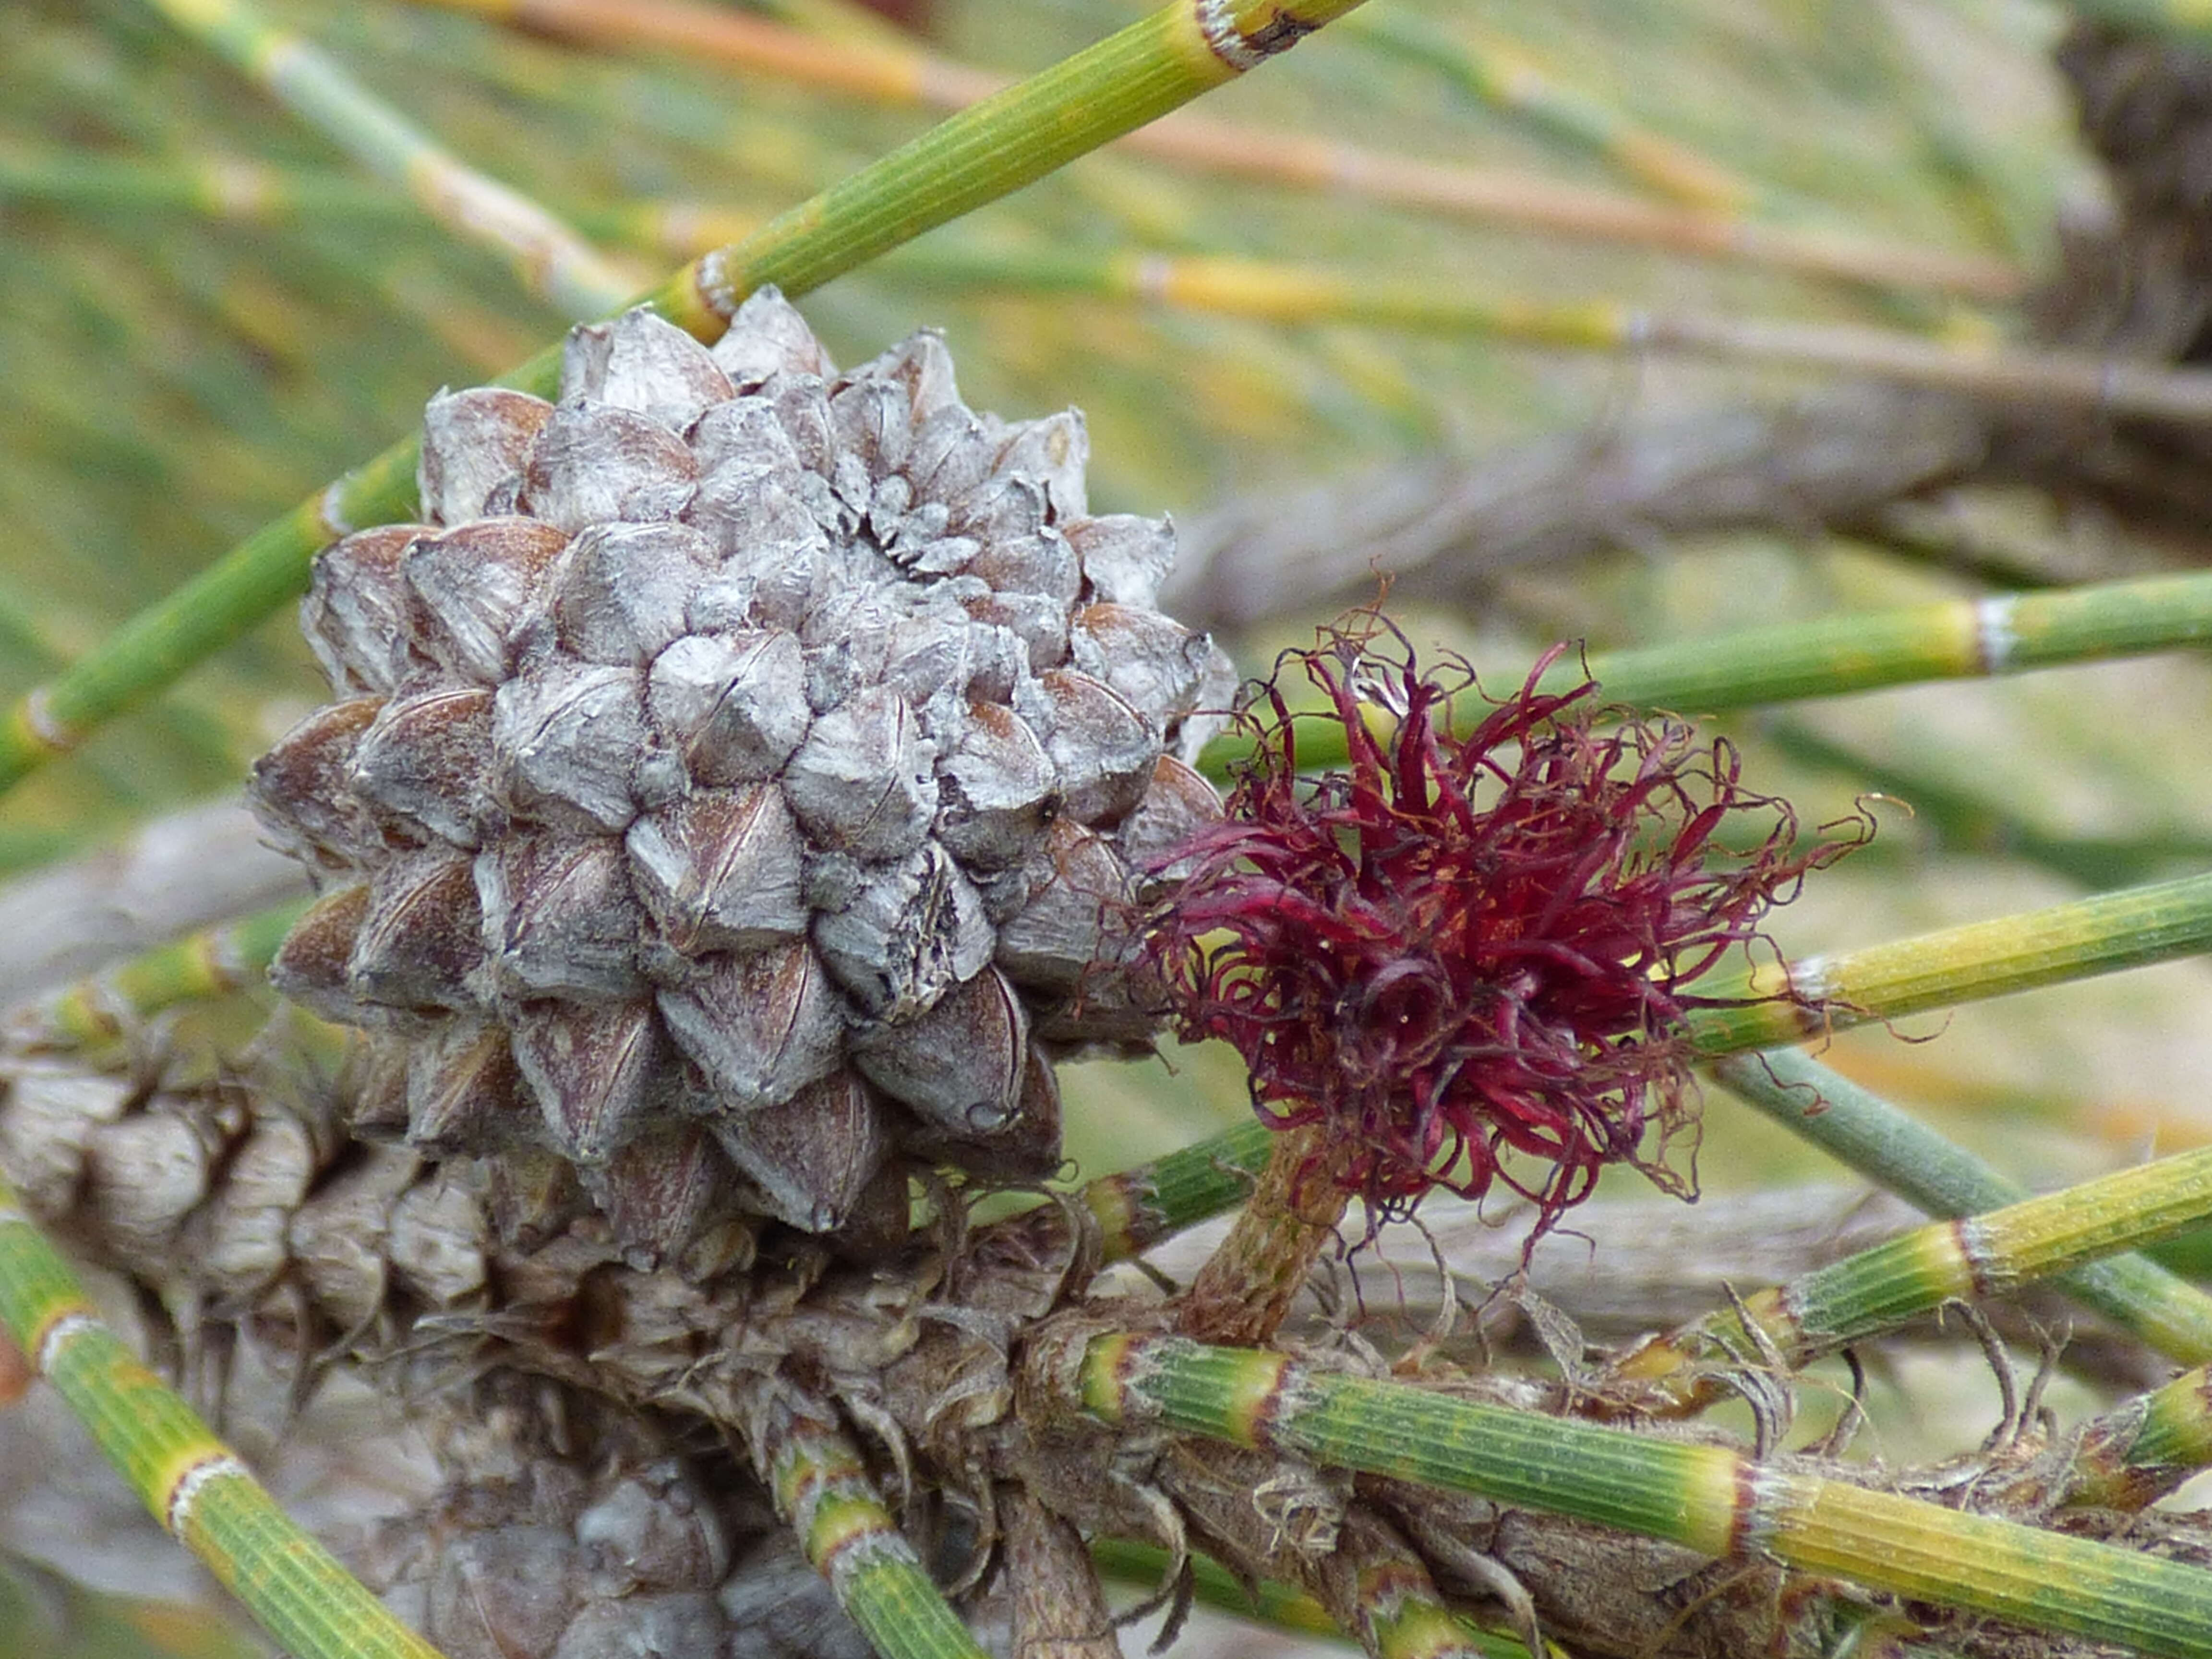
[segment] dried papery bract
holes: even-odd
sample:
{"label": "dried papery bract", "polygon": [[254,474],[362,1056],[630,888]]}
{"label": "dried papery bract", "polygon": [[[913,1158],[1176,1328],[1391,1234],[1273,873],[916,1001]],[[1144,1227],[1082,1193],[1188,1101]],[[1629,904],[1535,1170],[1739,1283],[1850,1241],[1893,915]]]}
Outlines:
{"label": "dried papery bract", "polygon": [[[1255,1108],[1284,1130],[1310,1130],[1304,1175],[1364,1199],[1376,1218],[1403,1212],[1435,1185],[1477,1198],[1502,1181],[1537,1204],[1539,1234],[1587,1194],[1606,1165],[1630,1163],[1670,1187],[1686,1183],[1663,1164],[1666,1137],[1690,1117],[1683,1015],[1710,1002],[1692,988],[1731,951],[1755,939],[1764,914],[1847,842],[1800,850],[1791,809],[1742,785],[1735,750],[1674,720],[1639,721],[1598,705],[1594,684],[1539,689],[1566,647],[1547,653],[1522,686],[1463,732],[1453,729],[1454,696],[1473,690],[1473,673],[1455,660],[1445,679],[1424,672],[1402,638],[1373,623],[1287,656],[1244,712],[1257,745],[1229,799],[1228,817],[1178,849],[1184,880],[1158,913],[1151,939],[1186,1036],[1226,1038],[1246,1057]],[[1343,728],[1348,764],[1318,778],[1297,775],[1300,721],[1325,720]],[[1304,677],[1325,699],[1321,713],[1295,714],[1284,681]]]}
{"label": "dried papery bract", "polygon": [[559,1155],[643,1257],[665,1255],[721,1206],[830,1233],[902,1214],[907,1170],[942,1161],[997,1178],[1033,1178],[1058,1164],[1053,1046],[1148,1037],[1152,1004],[1114,985],[1127,966],[1101,929],[1162,837],[1206,817],[1216,800],[1189,768],[1231,690],[1225,658],[1154,608],[1173,545],[1166,523],[1087,514],[1079,416],[1012,424],[962,404],[942,343],[925,333],[842,375],[789,305],[763,289],[711,350],[644,309],[571,336],[557,404],[489,389],[439,396],[425,414],[420,525],[358,532],[320,556],[303,621],[343,702],[308,720],[256,768],[256,804],[281,843],[313,865],[328,890],[277,959],[277,983],[321,1012],[405,1044],[405,1135],[422,1152]]}

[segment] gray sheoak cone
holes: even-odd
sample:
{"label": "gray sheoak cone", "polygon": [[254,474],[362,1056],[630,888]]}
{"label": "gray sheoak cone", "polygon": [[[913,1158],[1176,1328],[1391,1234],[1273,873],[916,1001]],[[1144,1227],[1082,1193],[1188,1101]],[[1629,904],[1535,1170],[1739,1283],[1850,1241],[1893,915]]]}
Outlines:
{"label": "gray sheoak cone", "polygon": [[1010,423],[963,406],[940,337],[925,331],[844,374],[781,295],[763,289],[710,349],[644,308],[569,336],[556,404],[496,387],[440,393],[427,408],[419,476],[422,521],[349,534],[319,556],[302,623],[336,694],[256,765],[252,796],[269,835],[315,871],[322,895],[283,948],[276,983],[319,1014],[377,1034],[388,1059],[372,1119],[427,1151],[566,1159],[635,1249],[658,1255],[718,1215],[754,1214],[818,1233],[903,1221],[910,1171],[944,1164],[995,1177],[1033,1177],[1060,1158],[1053,1056],[1075,1046],[1147,1041],[1158,1011],[1133,968],[1129,918],[1140,886],[1219,805],[1191,764],[1230,702],[1235,677],[1220,651],[1156,609],[1175,546],[1167,521],[1088,512],[1080,414]]}

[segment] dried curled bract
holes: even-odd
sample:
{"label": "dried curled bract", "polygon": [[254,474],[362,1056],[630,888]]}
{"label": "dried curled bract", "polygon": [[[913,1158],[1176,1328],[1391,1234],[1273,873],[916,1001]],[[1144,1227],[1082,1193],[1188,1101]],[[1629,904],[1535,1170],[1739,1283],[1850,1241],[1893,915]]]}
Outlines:
{"label": "dried curled bract", "polygon": [[645,1422],[511,1372],[494,1372],[462,1397],[418,1401],[415,1430],[429,1438],[444,1484],[416,1510],[380,1521],[353,1553],[357,1569],[401,1617],[449,1659],[645,1659],[688,1654],[721,1659],[870,1659],[873,1652],[761,1494],[719,1457],[691,1462],[672,1455]]}
{"label": "dried curled bract", "polygon": [[819,1231],[905,1223],[908,1170],[918,1161],[1030,1177],[1060,1159],[1049,1045],[1146,1038],[1154,1015],[1126,983],[1128,948],[1109,925],[1126,910],[1133,868],[1216,808],[1189,765],[1232,685],[1221,653],[1153,608],[1174,550],[1167,523],[1088,512],[1080,416],[1009,424],[962,404],[942,342],[927,332],[843,374],[781,297],[764,289],[711,350],[645,309],[570,335],[556,404],[495,387],[440,395],[427,410],[420,478],[424,522],[356,532],[319,556],[303,621],[340,701],[309,718],[257,766],[254,798],[271,834],[316,869],[325,890],[278,958],[279,987],[324,1016],[387,1034],[388,1101],[369,1109],[426,1152],[557,1154],[641,1250],[672,1249],[719,1205]]}
{"label": "dried curled bract", "polygon": [[[1228,800],[1227,818],[1176,850],[1179,890],[1155,917],[1150,947],[1168,977],[1184,1035],[1228,1039],[1247,1059],[1255,1107],[1279,1127],[1323,1125],[1326,1171],[1383,1214],[1403,1211],[1433,1185],[1478,1198],[1501,1180],[1539,1205],[1539,1232],[1589,1193],[1603,1166],[1629,1162],[1672,1186],[1663,1141],[1687,1117],[1685,1012],[1713,1001],[1691,988],[1839,844],[1796,851],[1796,820],[1787,805],[1744,788],[1735,750],[1676,722],[1641,723],[1597,706],[1591,682],[1552,692],[1538,686],[1565,647],[1547,653],[1523,686],[1462,733],[1453,731],[1449,697],[1474,681],[1462,667],[1449,685],[1422,672],[1410,651],[1378,655],[1370,629],[1291,656],[1244,714],[1258,746]],[[1300,778],[1297,733],[1301,721],[1333,724],[1349,753],[1344,769]],[[1303,674],[1327,699],[1323,713],[1295,716],[1281,684],[1285,671]],[[1730,849],[1754,820],[1750,845]]]}

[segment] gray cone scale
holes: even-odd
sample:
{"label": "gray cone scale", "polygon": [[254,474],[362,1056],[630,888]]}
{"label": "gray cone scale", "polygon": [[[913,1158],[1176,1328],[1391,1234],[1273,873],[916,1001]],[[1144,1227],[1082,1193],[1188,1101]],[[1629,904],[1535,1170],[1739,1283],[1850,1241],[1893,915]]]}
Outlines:
{"label": "gray cone scale", "polygon": [[1087,512],[1080,415],[1010,423],[963,406],[941,340],[924,332],[843,374],[781,295],[762,290],[710,349],[645,309],[571,332],[556,404],[495,387],[440,394],[425,413],[419,523],[357,532],[319,556],[302,623],[336,694],[256,765],[252,795],[269,834],[315,870],[322,895],[279,953],[278,987],[321,1015],[380,1034],[392,1098],[368,1112],[429,1152],[556,1154],[641,1249],[674,1249],[711,1213],[749,1213],[830,1234],[902,1207],[908,1169],[944,1164],[1012,1177],[1046,1172],[1060,1156],[1052,1056],[1083,1044],[1143,1042],[1157,1024],[1155,1000],[1134,970],[1128,919],[1149,872],[1219,807],[1192,764],[1234,692],[1226,658],[1156,609],[1174,546],[1167,522]]}

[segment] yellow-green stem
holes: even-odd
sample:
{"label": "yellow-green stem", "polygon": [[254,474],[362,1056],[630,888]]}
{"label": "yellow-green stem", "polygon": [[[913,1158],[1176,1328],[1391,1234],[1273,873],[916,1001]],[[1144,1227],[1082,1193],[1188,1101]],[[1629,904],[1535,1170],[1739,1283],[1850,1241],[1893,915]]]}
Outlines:
{"label": "yellow-green stem", "polygon": [[206,929],[143,953],[117,968],[54,993],[30,1008],[17,1026],[26,1040],[40,1046],[58,1047],[106,1042],[121,1034],[131,1022],[185,1002],[215,998],[262,983],[269,964],[306,904],[301,901],[282,904],[237,921]]}
{"label": "yellow-green stem", "polygon": [[835,1596],[884,1659],[987,1659],[981,1649],[938,1589],[872,1484],[864,1459],[829,1412],[781,1389],[764,1401],[756,1425],[755,1455],[782,1516],[793,1527],[810,1561],[828,1582]]}
{"label": "yellow-green stem", "polygon": [[148,0],[148,3],[222,56],[299,116],[319,128],[376,174],[406,191],[424,210],[462,240],[486,246],[507,259],[527,290],[550,301],[569,316],[587,319],[618,306],[637,286],[637,278],[607,259],[546,209],[459,161],[386,102],[374,95],[311,42],[262,18],[246,0]]}
{"label": "yellow-green stem", "polygon": [[2100,1415],[2086,1425],[2070,1466],[2065,1498],[2069,1504],[2128,1510],[2141,1509],[2167,1495],[2212,1462],[2212,1366],[2199,1365],[2159,1389]]}
{"label": "yellow-green stem", "polygon": [[[1132,132],[1121,149],[1173,168],[1273,187],[1351,197],[1447,219],[1507,225],[1527,234],[1651,248],[1671,255],[1735,262],[1882,289],[1929,288],[1976,302],[2015,299],[2027,283],[2016,263],[1989,256],[1760,221],[1712,199],[1686,206],[1567,182],[1555,176],[1470,165],[1462,160],[1383,150],[1313,130],[1261,127],[1185,113]],[[903,35],[833,42],[690,0],[431,0],[611,50],[643,45],[878,103],[954,109],[988,95],[1001,83],[994,75],[917,50]],[[1647,132],[1615,126],[1603,142],[1607,152],[1650,180],[1665,180],[1673,196],[1729,193],[1710,164]],[[1553,98],[1544,107],[1564,115],[1565,104]],[[1585,105],[1581,118],[1587,131],[1594,117]]]}
{"label": "yellow-green stem", "polygon": [[[1346,1638],[1319,1601],[1305,1591],[1276,1580],[1264,1580],[1249,1585],[1205,1554],[1191,1557],[1194,1596],[1199,1602],[1285,1631]],[[1091,1544],[1091,1557],[1103,1573],[1137,1584],[1156,1585],[1173,1564],[1168,1553],[1154,1546],[1117,1538],[1100,1538]],[[1464,1617],[1455,1619],[1457,1641],[1471,1644],[1488,1659],[1528,1659],[1528,1650],[1522,1641],[1480,1628]]]}
{"label": "yellow-green stem", "polygon": [[1777,1363],[1789,1370],[1953,1301],[2008,1294],[2045,1276],[2203,1225],[2212,1215],[2212,1147],[2148,1164],[1978,1215],[1923,1228],[1747,1298],[1741,1317],[1733,1310],[1647,1343],[1615,1364],[1608,1376],[1628,1388],[1620,1402],[1639,1412],[1686,1412],[1720,1396],[1723,1369]]}
{"label": "yellow-green stem", "polygon": [[2197,0],[2076,0],[2073,9],[2088,18],[2128,28],[2159,31],[2203,45],[2212,45],[2212,14]]}
{"label": "yellow-green stem", "polygon": [[[1911,1116],[1798,1050],[1779,1049],[1726,1058],[1711,1066],[1711,1075],[1737,1097],[1932,1216],[1957,1218],[2021,1201],[2028,1193]],[[2142,1255],[2124,1254],[2057,1274],[2052,1283],[2184,1365],[2212,1360],[2212,1297]]]}
{"label": "yellow-green stem", "polygon": [[[1766,965],[1737,982],[1698,987],[1712,996],[1769,999],[1692,1012],[1688,1035],[1699,1053],[1710,1057],[1771,1047],[1825,1030],[2132,967],[2212,949],[2212,877],[2200,877],[2094,898],[1784,967]],[[1232,1207],[1252,1194],[1255,1174],[1273,1158],[1274,1132],[1256,1120],[1136,1170],[1090,1182],[1077,1196],[1098,1225],[1105,1261],[1125,1260],[1181,1229]],[[1023,1229],[1058,1226],[1057,1212],[1047,1207],[998,1224]],[[1783,997],[1794,975],[1802,1001]]]}
{"label": "yellow-green stem", "polygon": [[1387,12],[1363,14],[1353,27],[1356,37],[1431,67],[1484,101],[1526,120],[1544,132],[1591,150],[1637,181],[1688,205],[1717,213],[1735,213],[1749,205],[1756,191],[1745,179],[1688,146],[1630,120],[1622,112],[1584,90],[1560,83],[1504,41],[1475,34],[1463,26],[1450,32]]}
{"label": "yellow-green stem", "polygon": [[66,1264],[29,1220],[12,1188],[0,1179],[0,1321],[40,1377],[53,1386],[154,1517],[204,1562],[279,1644],[302,1659],[439,1659],[435,1650],[404,1627],[320,1545],[296,1525],[201,1418],[99,1320]]}
{"label": "yellow-green stem", "polygon": [[[1093,1179],[1072,1195],[1096,1232],[1102,1263],[1127,1261],[1184,1228],[1229,1211],[1248,1200],[1271,1154],[1274,1133],[1255,1118],[1217,1135],[1130,1170]],[[1058,1205],[1048,1203],[992,1224],[979,1235],[979,1249],[996,1240],[1019,1255],[1030,1255],[1066,1239],[1067,1215]]]}
{"label": "yellow-green stem", "polygon": [[1664,1440],[1307,1364],[1279,1354],[1206,1346],[1176,1337],[1097,1333],[1097,1324],[1073,1317],[1033,1342],[1025,1374],[1042,1400],[1114,1429],[1144,1427],[1218,1438],[1318,1464],[1456,1491],[1679,1543],[1708,1554],[1763,1559],[1921,1601],[2181,1659],[2212,1655],[2212,1571],[1751,1461],[1717,1445]]}
{"label": "yellow-green stem", "polygon": [[1690,1039],[1699,1054],[1709,1056],[1787,1044],[1850,1027],[2212,951],[2212,874],[2142,886],[1853,951],[1804,957],[1787,964],[1765,961],[1735,981],[1698,986],[1700,997],[1763,999],[1694,1010],[1688,1020]]}
{"label": "yellow-green stem", "polygon": [[[1894,685],[2002,674],[2198,645],[2212,640],[2212,576],[2190,574],[1947,601],[1748,629],[1644,648],[1591,653],[1586,660],[1564,656],[1547,677],[1547,689],[1565,692],[1588,675],[1605,703],[1670,709],[1694,716],[1722,708],[1854,693]],[[1310,769],[1338,765],[1345,758],[1345,734],[1331,722],[1313,721],[1300,731],[1300,763]],[[1218,776],[1250,752],[1249,738],[1231,732],[1208,747],[1205,764]],[[1455,720],[1471,723],[1489,706],[1471,690],[1454,698]]]}

